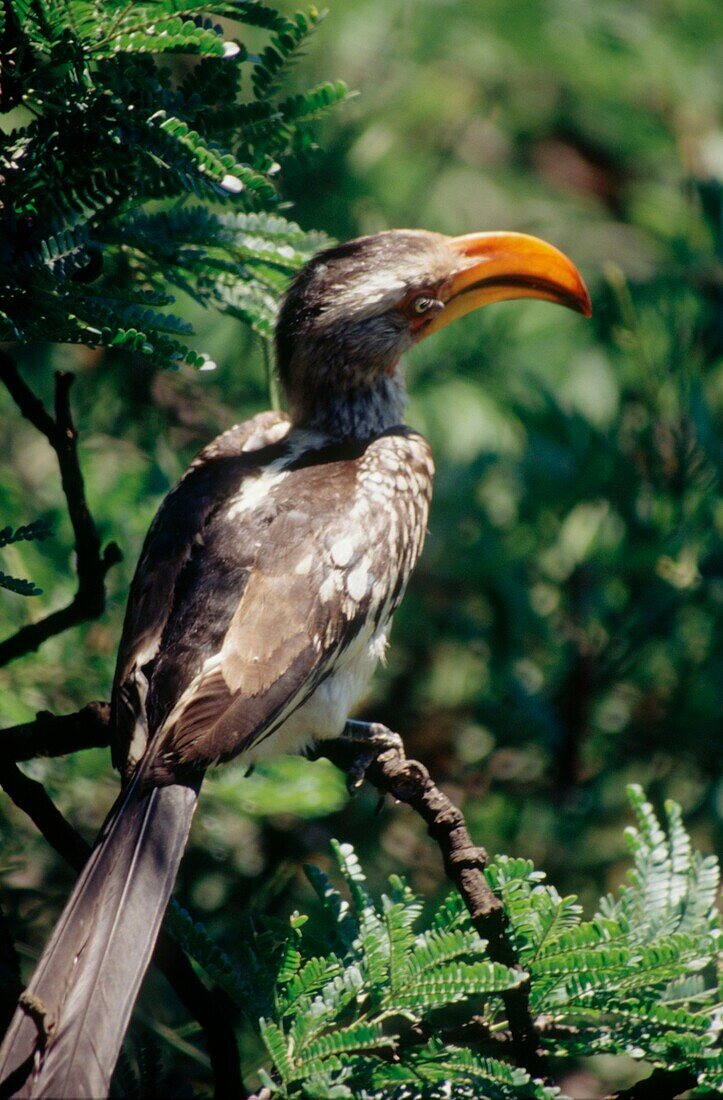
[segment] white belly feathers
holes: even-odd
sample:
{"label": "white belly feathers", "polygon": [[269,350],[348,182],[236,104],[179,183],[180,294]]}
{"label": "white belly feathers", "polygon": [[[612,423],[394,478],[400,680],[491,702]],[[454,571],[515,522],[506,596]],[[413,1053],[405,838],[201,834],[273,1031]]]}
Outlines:
{"label": "white belly feathers", "polygon": [[300,753],[316,741],[336,738],[341,734],[353,708],[359,701],[379,661],[384,659],[388,633],[391,623],[388,621],[369,638],[369,631],[363,631],[350,647],[332,674],[321,683],[306,702],[290,715],[272,735],[257,742],[241,755],[240,760],[250,763],[280,753]]}

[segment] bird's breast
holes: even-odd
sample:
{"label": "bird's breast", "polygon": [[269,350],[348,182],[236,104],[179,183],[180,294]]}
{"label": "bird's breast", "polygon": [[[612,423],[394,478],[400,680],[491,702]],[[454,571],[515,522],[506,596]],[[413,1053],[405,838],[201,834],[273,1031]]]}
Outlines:
{"label": "bird's breast", "polygon": [[348,719],[361,699],[372,675],[380,660],[384,659],[388,633],[390,621],[374,630],[372,623],[340,658],[329,675],[320,683],[306,701],[286,719],[273,736],[254,743],[243,757],[250,763],[280,753],[300,753],[317,741],[333,739],[340,736]]}

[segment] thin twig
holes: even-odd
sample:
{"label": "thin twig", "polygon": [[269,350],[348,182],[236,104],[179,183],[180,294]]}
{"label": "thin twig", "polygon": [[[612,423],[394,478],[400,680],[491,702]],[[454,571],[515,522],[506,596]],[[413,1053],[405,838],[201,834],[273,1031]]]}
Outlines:
{"label": "thin twig", "polygon": [[[214,1094],[217,1100],[230,1100],[244,1095],[237,1044],[231,1021],[230,1005],[222,991],[207,988],[195,972],[184,952],[166,933],[161,932],[154,955],[154,961],[168,980],[182,1004],[203,1029],[214,1078]],[[87,843],[64,818],[40,783],[25,776],[13,761],[0,761],[0,784],[14,803],[28,815],[51,846],[79,873],[92,850]]]}
{"label": "thin twig", "polygon": [[26,776],[12,761],[0,761],[0,785],[15,804],[28,815],[47,841],[62,858],[77,872],[82,869],[91,851],[90,846],[70,825],[57,808],[41,783]]}
{"label": "thin twig", "polygon": [[51,416],[37,397],[20,376],[13,358],[0,351],[0,377],[23,416],[46,437],[56,453],[61,476],[61,481],[74,533],[78,584],[76,592],[70,604],[37,622],[26,625],[0,644],[0,667],[21,656],[37,650],[48,638],[80,623],[101,616],[105,606],[105,576],[109,569],[122,559],[117,543],[110,542],[102,553],[99,535],[86,502],[84,484],[77,453],[77,435],[72,418],[69,395],[75,376],[66,372],[57,372],[55,378],[55,419]]}
{"label": "thin twig", "polygon": [[[488,885],[484,873],[488,860],[486,851],[472,843],[462,811],[433,783],[426,768],[419,761],[407,759],[400,749],[390,747],[381,752],[366,769],[366,777],[373,785],[414,809],[425,821],[429,833],[439,846],[445,871],[460,893],[469,911],[475,928],[488,943],[489,957],[518,971],[522,970],[507,932],[507,920],[503,905]],[[529,1007],[529,980],[503,995],[516,1061],[535,1078],[548,1076],[545,1058]],[[320,753],[347,772],[358,754],[358,746],[341,739],[320,745]]]}

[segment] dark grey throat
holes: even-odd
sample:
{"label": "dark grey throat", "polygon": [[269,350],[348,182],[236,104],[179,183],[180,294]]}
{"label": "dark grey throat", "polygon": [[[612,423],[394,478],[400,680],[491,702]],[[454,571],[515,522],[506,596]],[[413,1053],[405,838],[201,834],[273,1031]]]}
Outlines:
{"label": "dark grey throat", "polygon": [[329,387],[321,387],[296,395],[296,400],[291,399],[289,412],[295,426],[320,432],[335,440],[365,440],[376,436],[394,426],[403,423],[407,397],[404,383],[396,369],[391,376],[384,375],[369,386],[362,386],[335,392]]}

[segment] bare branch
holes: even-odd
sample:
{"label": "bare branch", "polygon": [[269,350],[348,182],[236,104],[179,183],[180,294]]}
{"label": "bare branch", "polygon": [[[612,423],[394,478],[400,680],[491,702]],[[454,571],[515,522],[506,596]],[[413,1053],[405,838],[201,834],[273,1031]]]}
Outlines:
{"label": "bare branch", "polygon": [[47,711],[37,712],[35,720],[0,730],[0,758],[14,762],[25,761],[39,757],[55,757],[90,748],[107,746],[109,738],[110,708],[109,703],[96,701],[88,704],[78,712],[57,716]]}
{"label": "bare branch", "polygon": [[[381,752],[366,768],[366,777],[373,785],[414,809],[425,821],[429,833],[439,846],[445,871],[460,893],[470,913],[475,928],[488,942],[488,950],[492,959],[518,970],[522,970],[506,930],[507,920],[502,903],[488,885],[484,873],[488,860],[486,851],[472,843],[462,811],[433,783],[426,768],[419,761],[407,759],[400,749],[391,747]],[[548,1077],[545,1058],[529,1007],[529,987],[527,981],[516,989],[503,994],[516,1061],[534,1077]],[[358,754],[358,745],[341,739],[321,744],[318,752],[348,772]]]}
{"label": "bare branch", "polygon": [[101,616],[105,606],[105,576],[110,567],[122,559],[117,543],[110,542],[102,553],[99,536],[86,502],[84,484],[77,453],[77,433],[73,424],[68,394],[73,382],[73,375],[66,372],[57,372],[55,382],[55,420],[47,411],[41,402],[20,376],[14,360],[0,351],[0,378],[23,415],[46,437],[56,453],[69,514],[74,532],[78,582],[76,593],[70,604],[35,623],[28,624],[0,643],[0,667],[21,656],[37,650],[48,638],[80,623]]}
{"label": "bare branch", "polygon": [[28,815],[47,841],[63,859],[71,865],[77,872],[81,870],[87,859],[91,849],[87,842],[70,826],[52,801],[41,783],[26,776],[13,762],[3,761],[0,764],[0,785],[15,804]]}

